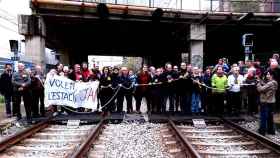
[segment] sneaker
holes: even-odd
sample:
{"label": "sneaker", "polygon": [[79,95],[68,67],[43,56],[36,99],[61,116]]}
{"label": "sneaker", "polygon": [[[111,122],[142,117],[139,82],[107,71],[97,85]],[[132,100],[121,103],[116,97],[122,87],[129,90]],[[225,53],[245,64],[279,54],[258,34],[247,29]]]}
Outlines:
{"label": "sneaker", "polygon": [[54,112],[53,115],[53,116],[57,116],[59,113],[58,112]]}
{"label": "sneaker", "polygon": [[21,126],[19,122],[16,122],[15,125],[16,127],[21,128]]}
{"label": "sneaker", "polygon": [[69,114],[65,111],[61,114],[63,115],[67,115]]}

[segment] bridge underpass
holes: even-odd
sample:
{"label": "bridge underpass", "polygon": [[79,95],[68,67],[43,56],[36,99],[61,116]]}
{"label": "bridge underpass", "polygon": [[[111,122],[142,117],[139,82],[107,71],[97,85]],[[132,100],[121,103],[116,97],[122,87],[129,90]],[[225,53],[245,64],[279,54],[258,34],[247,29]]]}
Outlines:
{"label": "bridge underpass", "polygon": [[118,5],[105,5],[105,12],[106,18],[102,17],[102,11],[98,10],[98,3],[88,3],[63,1],[59,2],[50,0],[37,0],[32,2],[32,6],[33,14],[27,16],[23,15],[19,16],[20,32],[27,38],[26,43],[26,52],[33,56],[35,63],[43,63],[44,58],[42,48],[46,46],[57,51],[60,54],[62,62],[68,64],[79,63],[87,60],[87,55],[104,55],[137,56],[143,57],[147,59],[148,63],[157,66],[162,66],[165,62],[169,61],[176,64],[181,62],[181,53],[189,53],[187,61],[197,66],[214,64],[219,57],[227,57],[233,62],[244,58],[243,49],[241,45],[241,38],[244,33],[254,33],[256,37],[254,53],[264,56],[268,56],[274,51],[279,50],[275,38],[279,36],[279,32],[277,20],[280,15],[279,13],[254,13],[253,15],[248,13],[239,13],[219,12],[219,13],[174,11],[153,8]]}
{"label": "bridge underpass", "polygon": [[241,43],[242,41],[242,35],[246,33],[254,33],[254,43],[253,52],[255,55],[255,59],[259,59],[260,61],[265,62],[271,57],[273,53],[279,53],[280,49],[280,46],[276,39],[280,34],[280,28],[278,24],[272,25],[250,26],[244,25],[240,26],[232,25],[233,26],[228,25],[222,26],[217,28],[216,26],[207,26],[207,38],[204,47],[204,64],[207,65],[216,63],[219,57],[224,57],[228,58],[231,63],[236,62],[240,60],[244,60],[245,57],[244,52],[244,48]]}
{"label": "bridge underpass", "polygon": [[[179,33],[175,32],[177,27],[181,25],[169,24],[154,24],[150,22],[134,22],[112,21],[74,21],[64,22],[60,24],[51,22],[46,20],[46,27],[51,28],[50,32],[47,28],[47,34],[55,34],[56,38],[59,42],[55,43],[53,47],[57,50],[68,50],[69,60],[70,64],[79,63],[83,60],[87,59],[87,55],[99,55],[122,56],[138,56],[150,59],[153,64],[163,64],[164,61],[176,62],[180,60],[180,54],[188,49],[186,42],[186,38],[187,30],[182,31]],[[50,40],[55,37],[50,36]],[[48,25],[49,22],[52,25]]]}

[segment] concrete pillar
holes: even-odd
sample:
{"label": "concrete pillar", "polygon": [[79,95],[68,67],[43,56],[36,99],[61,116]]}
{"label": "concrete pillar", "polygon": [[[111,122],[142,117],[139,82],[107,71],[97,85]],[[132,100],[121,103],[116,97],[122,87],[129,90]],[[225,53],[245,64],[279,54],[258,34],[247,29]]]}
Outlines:
{"label": "concrete pillar", "polygon": [[59,61],[65,65],[69,65],[70,63],[69,50],[65,49],[61,50],[58,50],[57,54],[59,57]]}
{"label": "concrete pillar", "polygon": [[43,66],[45,65],[45,39],[43,37],[39,36],[26,36],[25,39],[25,54],[28,60],[29,59],[32,63],[36,64],[39,64]]}
{"label": "concrete pillar", "polygon": [[203,66],[203,43],[206,39],[206,25],[195,24],[191,24],[190,27],[190,63],[194,66],[198,66],[196,67],[202,68]]}
{"label": "concrete pillar", "polygon": [[45,45],[46,27],[43,18],[39,16],[33,15],[19,15],[18,17],[19,29],[19,33],[25,36],[25,55],[28,60],[34,64],[39,64],[45,67],[45,54],[46,56],[45,49]]}

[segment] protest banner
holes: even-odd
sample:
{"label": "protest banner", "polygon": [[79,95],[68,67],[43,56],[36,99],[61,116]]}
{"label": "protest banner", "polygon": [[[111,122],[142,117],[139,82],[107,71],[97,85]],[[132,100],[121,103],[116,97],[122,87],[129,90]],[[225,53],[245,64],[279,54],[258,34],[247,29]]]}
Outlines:
{"label": "protest banner", "polygon": [[78,108],[81,107],[96,110],[98,101],[97,100],[97,90],[99,85],[99,81],[87,82],[76,82],[62,76],[54,75],[49,75],[46,80],[45,83],[45,106],[47,107],[51,105],[62,105],[69,106],[74,108]]}

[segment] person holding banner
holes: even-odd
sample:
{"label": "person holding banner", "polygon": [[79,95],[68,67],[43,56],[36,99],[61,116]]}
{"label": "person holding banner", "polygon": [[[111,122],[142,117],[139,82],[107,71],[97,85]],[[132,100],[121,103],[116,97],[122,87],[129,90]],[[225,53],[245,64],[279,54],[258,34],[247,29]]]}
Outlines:
{"label": "person holding banner", "polygon": [[87,62],[83,62],[82,64],[82,68],[81,72],[84,83],[85,82],[89,81],[89,78],[91,74],[89,73],[91,73],[89,69],[88,68],[88,63]]}
{"label": "person holding banner", "polygon": [[83,81],[83,77],[81,72],[81,68],[79,64],[75,64],[74,67],[74,71],[69,75],[69,79],[73,80],[74,81]]}
{"label": "person holding banner", "polygon": [[24,105],[26,113],[26,116],[28,123],[31,123],[31,100],[30,102],[31,94],[30,90],[31,80],[30,75],[25,71],[25,67],[23,63],[18,63],[18,72],[15,72],[12,77],[12,82],[14,89],[14,104],[13,109],[16,115],[18,120],[20,120],[22,117],[20,107],[21,101],[21,97],[23,97]]}
{"label": "person holding banner", "polygon": [[64,66],[62,63],[57,63],[56,65],[56,69],[57,75],[62,75],[63,74],[63,70]]}

